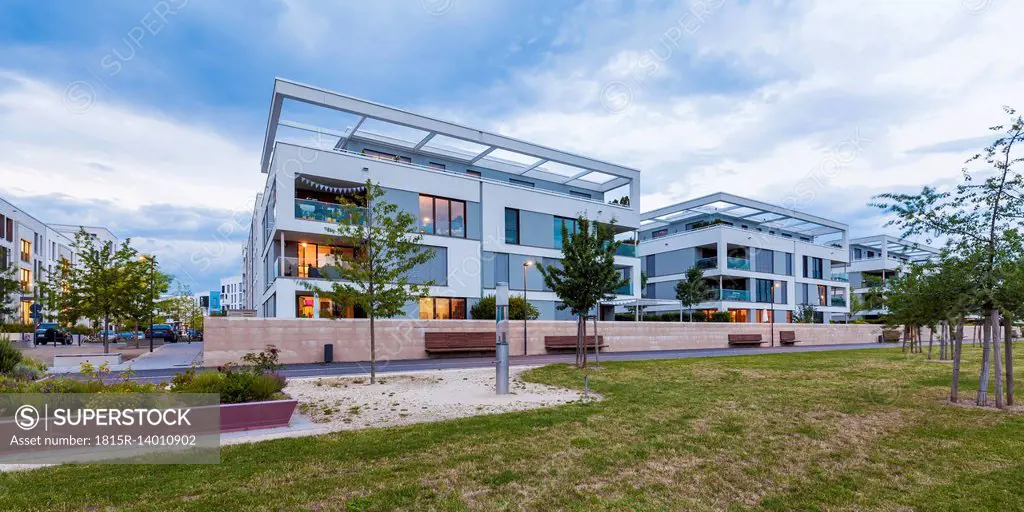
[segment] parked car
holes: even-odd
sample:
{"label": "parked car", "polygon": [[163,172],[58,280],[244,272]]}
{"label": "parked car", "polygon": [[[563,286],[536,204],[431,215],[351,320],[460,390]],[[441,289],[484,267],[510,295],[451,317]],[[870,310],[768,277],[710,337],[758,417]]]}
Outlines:
{"label": "parked car", "polygon": [[188,333],[189,338],[194,341],[203,341],[203,331],[196,329],[190,329]]}
{"label": "parked car", "polygon": [[56,345],[57,343],[67,345],[71,345],[71,337],[69,333],[66,329],[55,323],[40,323],[34,331],[34,343],[44,345],[51,341]]}
{"label": "parked car", "polygon": [[100,330],[97,334],[98,339],[103,340],[104,338],[112,341],[118,339],[118,333],[113,330]]}
{"label": "parked car", "polygon": [[173,343],[178,341],[178,335],[170,325],[166,324],[154,324],[151,331],[149,328],[145,332],[145,338],[153,337],[154,339],[158,338],[164,340],[164,341]]}
{"label": "parked car", "polygon": [[130,340],[141,339],[144,337],[144,333],[141,331],[136,332],[128,331],[118,333],[118,339],[125,340]]}

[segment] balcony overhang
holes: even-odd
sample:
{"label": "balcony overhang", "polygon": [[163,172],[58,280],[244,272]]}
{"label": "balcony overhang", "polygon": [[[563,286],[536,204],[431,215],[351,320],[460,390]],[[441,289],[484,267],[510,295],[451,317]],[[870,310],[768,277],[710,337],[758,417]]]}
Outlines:
{"label": "balcony overhang", "polygon": [[739,220],[746,220],[764,227],[777,229],[813,238],[836,234],[846,234],[849,228],[846,224],[763,202],[723,192],[720,192],[657,209],[641,214],[641,229],[646,229],[694,218],[717,214]]}
{"label": "balcony overhang", "polygon": [[939,249],[903,239],[886,235],[874,235],[876,236],[864,237],[850,240],[849,245],[877,251],[880,258],[884,248],[887,255],[892,256],[903,257],[912,262],[926,261],[938,257],[941,251]]}
{"label": "balcony overhang", "polygon": [[[399,147],[405,151],[458,161],[471,165],[478,165],[508,173],[601,192],[607,192],[639,180],[640,170],[625,167],[497,134],[468,127],[291,81],[278,78],[275,83],[262,152],[261,171],[268,174],[280,126],[301,130],[338,139],[323,150],[343,151],[351,140],[362,140]],[[356,121],[345,130],[280,119],[286,99],[332,111],[356,116]],[[413,132],[414,136],[404,138],[373,131],[365,126],[368,122],[398,131]]]}

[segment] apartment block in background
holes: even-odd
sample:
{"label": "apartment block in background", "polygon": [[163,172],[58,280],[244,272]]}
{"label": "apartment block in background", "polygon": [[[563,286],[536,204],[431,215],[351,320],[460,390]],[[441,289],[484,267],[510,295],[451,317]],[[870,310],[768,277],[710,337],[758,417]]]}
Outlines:
{"label": "apartment block in background", "polygon": [[[32,304],[39,301],[40,285],[63,258],[76,264],[73,245],[74,233],[79,228],[65,225],[44,223],[6,200],[0,198],[0,269],[15,267],[15,277],[21,281],[21,294],[12,303],[16,302],[17,312],[14,318],[1,319],[5,322],[32,324],[30,309]],[[104,228],[92,228],[105,232],[105,237],[117,241],[116,236]]]}
{"label": "apartment block in background", "polygon": [[243,280],[241,275],[224,278],[220,279],[221,295],[221,306],[222,310],[234,310],[243,309]]}
{"label": "apartment block in background", "polygon": [[[335,238],[329,230],[344,220],[364,217],[365,204],[359,204],[361,188],[368,178],[385,189],[384,199],[416,218],[423,246],[433,257],[413,272],[413,282],[433,281],[428,297],[405,305],[405,317],[427,319],[469,318],[469,309],[501,281],[509,282],[514,294],[527,290],[528,300],[538,308],[542,319],[568,318],[568,312],[557,310],[558,298],[545,287],[535,263],[554,264],[561,258],[562,227],[573,230],[578,215],[614,226],[619,234],[639,229],[639,171],[313,87],[279,79],[275,82],[261,165],[268,178],[254,211],[253,229],[242,259],[246,297],[242,301],[263,317],[363,316],[363,312],[351,307],[344,309],[320,296],[317,305],[307,284],[325,285],[336,270],[331,252],[355,252],[358,240]],[[616,266],[631,283],[619,290],[621,298],[639,296],[640,267],[632,244],[616,255]]]}
{"label": "apartment block in background", "polygon": [[[775,323],[790,323],[800,305],[814,306],[817,322],[827,323],[848,316],[849,283],[833,276],[833,269],[849,262],[847,225],[839,222],[727,193],[716,193],[643,213],[638,250],[648,282],[645,298],[673,301],[676,297],[675,286],[694,265],[704,270],[704,277],[713,290],[712,299],[695,306],[706,314],[721,311],[729,312],[734,322],[769,322],[773,313]],[[678,311],[680,306],[650,306],[647,313]]]}
{"label": "apartment block in background", "polygon": [[[873,236],[850,239],[850,260],[848,264],[836,268],[838,278],[848,279],[853,295],[863,298],[875,286],[883,287],[889,279],[900,274],[909,264],[926,262],[937,258],[940,253],[939,249],[888,235],[877,235]],[[855,312],[855,318],[876,319],[886,311],[882,308]]]}

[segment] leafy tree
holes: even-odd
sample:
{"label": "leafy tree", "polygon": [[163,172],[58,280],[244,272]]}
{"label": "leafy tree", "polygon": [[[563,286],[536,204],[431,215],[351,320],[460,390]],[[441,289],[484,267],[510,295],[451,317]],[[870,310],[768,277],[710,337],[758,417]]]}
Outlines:
{"label": "leafy tree", "polygon": [[[131,277],[138,253],[130,246],[130,241],[126,240],[119,247],[111,242],[101,243],[82,229],[76,234],[73,246],[78,256],[78,270],[74,273],[77,277],[75,285],[80,292],[81,311],[88,317],[102,319],[103,331],[109,331],[110,320],[123,312],[125,305],[124,297],[130,293],[130,287],[134,284]],[[109,337],[103,336],[104,353],[109,353]]]}
{"label": "leafy tree", "polygon": [[22,286],[20,281],[17,276],[17,266],[11,263],[6,269],[0,270],[0,323],[6,324],[19,310],[18,300],[22,291]]}
{"label": "leafy tree", "polygon": [[676,298],[680,301],[682,308],[690,310],[690,321],[693,322],[693,307],[710,299],[714,291],[704,278],[704,270],[697,266],[693,266],[687,271],[684,279],[676,283],[675,290]]}
{"label": "leafy tree", "polygon": [[815,322],[815,318],[817,311],[813,305],[805,304],[799,306],[794,317],[794,323],[802,323],[811,324]]}
{"label": "leafy tree", "polygon": [[52,270],[48,270],[45,277],[39,284],[41,302],[44,306],[44,314],[47,319],[66,326],[72,326],[85,315],[82,306],[82,296],[79,282],[80,272],[68,259],[62,258]]}
{"label": "leafy tree", "polygon": [[614,224],[600,224],[579,215],[575,231],[570,233],[563,223],[561,235],[563,242],[561,265],[537,265],[547,287],[554,291],[562,302],[558,309],[569,309],[577,318],[577,367],[586,367],[587,355],[584,342],[586,333],[585,316],[602,301],[613,298],[616,289],[629,284],[615,267],[614,258],[616,251],[623,242],[614,240]]}
{"label": "leafy tree", "polygon": [[[924,187],[919,194],[904,194],[890,193],[877,196],[872,204],[896,216],[887,224],[898,226],[905,237],[924,235],[929,238],[946,237],[946,249],[956,257],[977,261],[970,289],[988,326],[998,327],[998,290],[1004,282],[999,276],[1006,269],[1022,263],[1012,258],[1012,251],[1006,250],[1010,242],[1017,236],[1024,213],[1024,176],[1017,168],[1024,160],[1017,147],[1024,139],[1024,120],[1013,108],[1003,107],[1009,118],[1007,124],[990,128],[999,134],[991,144],[967,160],[968,166],[980,163],[987,164],[987,169],[971,171],[964,167],[962,183],[953,191],[941,192],[932,187]],[[1000,363],[998,337],[992,338],[990,328],[984,328],[983,353],[977,399],[978,405],[987,405],[992,352],[996,352],[995,369],[996,407],[1002,407]]]}
{"label": "leafy tree", "polygon": [[382,199],[384,189],[367,179],[362,194],[353,202],[341,196],[341,201],[353,209],[365,204],[365,208],[352,215],[344,215],[338,228],[329,228],[333,236],[332,245],[347,245],[355,241],[357,248],[351,254],[334,250],[331,257],[336,262],[336,273],[326,277],[332,282],[329,288],[324,289],[313,283],[305,282],[305,286],[342,307],[359,306],[368,315],[370,327],[370,384],[376,383],[376,353],[375,320],[379,318],[390,318],[402,313],[404,305],[427,294],[433,281],[416,284],[410,283],[409,274],[416,266],[428,263],[434,254],[421,246],[422,236],[416,233],[416,220],[409,212],[400,211],[397,206]]}
{"label": "leafy tree", "polygon": [[[128,280],[122,313],[123,317],[127,324],[134,326],[134,332],[140,332],[140,325],[148,325],[153,318],[158,298],[168,290],[173,277],[159,270],[159,265],[154,255],[143,255],[136,261],[132,262],[124,279]],[[134,337],[137,348],[142,340]]]}
{"label": "leafy tree", "polygon": [[[509,315],[511,320],[524,320],[524,310],[527,312],[529,320],[536,320],[539,316],[539,311],[521,296],[509,296]],[[496,297],[493,295],[486,295],[471,308],[470,312],[472,319],[495,319],[496,315]]]}

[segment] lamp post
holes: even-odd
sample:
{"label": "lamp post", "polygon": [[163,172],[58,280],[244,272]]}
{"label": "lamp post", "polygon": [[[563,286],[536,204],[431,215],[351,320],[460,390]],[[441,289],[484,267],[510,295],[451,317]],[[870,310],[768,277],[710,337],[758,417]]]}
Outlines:
{"label": "lamp post", "polygon": [[154,347],[153,332],[154,320],[155,298],[155,257],[142,255],[142,261],[150,261],[151,273],[151,279],[150,283],[151,291],[150,313],[149,340],[149,351],[153,353]]}
{"label": "lamp post", "polygon": [[771,289],[770,300],[770,332],[771,330],[770,339],[770,347],[774,347],[774,317],[775,292],[779,285],[779,282],[773,282]]}
{"label": "lamp post", "polygon": [[524,304],[523,306],[524,322],[523,326],[524,338],[524,356],[528,354],[527,331],[527,322],[528,316],[527,312],[528,308],[527,295],[527,269],[534,264],[532,260],[528,260],[523,263],[523,300]]}

